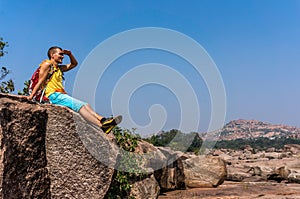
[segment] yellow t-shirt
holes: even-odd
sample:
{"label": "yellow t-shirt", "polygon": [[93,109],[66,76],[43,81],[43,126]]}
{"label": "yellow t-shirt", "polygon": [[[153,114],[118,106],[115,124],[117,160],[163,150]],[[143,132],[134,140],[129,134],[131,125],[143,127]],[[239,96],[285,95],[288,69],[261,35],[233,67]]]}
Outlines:
{"label": "yellow t-shirt", "polygon": [[63,74],[59,67],[57,67],[53,65],[54,71],[49,81],[46,86],[46,90],[45,93],[48,98],[52,93],[56,92],[60,92],[65,93],[63,83]]}

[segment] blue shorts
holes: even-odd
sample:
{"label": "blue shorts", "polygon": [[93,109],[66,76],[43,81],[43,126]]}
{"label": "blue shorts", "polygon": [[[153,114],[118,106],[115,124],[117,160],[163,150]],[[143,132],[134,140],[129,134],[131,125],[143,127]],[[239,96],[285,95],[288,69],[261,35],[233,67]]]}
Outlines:
{"label": "blue shorts", "polygon": [[88,103],[86,103],[81,101],[73,98],[70,96],[69,95],[58,92],[54,92],[49,96],[48,97],[51,103],[57,105],[65,106],[68,107],[77,112],[79,112],[80,108],[85,105]]}

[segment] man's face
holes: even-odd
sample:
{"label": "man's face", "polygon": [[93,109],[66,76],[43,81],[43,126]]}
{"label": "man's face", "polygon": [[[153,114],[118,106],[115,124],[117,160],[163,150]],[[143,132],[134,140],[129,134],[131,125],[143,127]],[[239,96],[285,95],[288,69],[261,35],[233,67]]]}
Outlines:
{"label": "man's face", "polygon": [[53,60],[54,58],[54,61],[60,64],[62,63],[64,56],[64,54],[62,50],[58,49],[56,49],[56,51],[52,54],[51,58],[52,57]]}

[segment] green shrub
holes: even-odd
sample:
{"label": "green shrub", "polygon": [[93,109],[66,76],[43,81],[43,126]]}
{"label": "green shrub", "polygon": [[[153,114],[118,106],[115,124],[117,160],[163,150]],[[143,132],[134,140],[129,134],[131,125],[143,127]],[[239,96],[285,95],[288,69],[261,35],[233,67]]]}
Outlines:
{"label": "green shrub", "polygon": [[118,199],[127,199],[127,198],[131,199],[135,198],[129,196],[131,187],[131,183],[138,179],[144,178],[145,174],[144,169],[141,169],[142,159],[141,157],[134,153],[135,150],[138,145],[139,136],[133,133],[127,129],[122,129],[118,127],[115,127],[112,132],[114,134],[117,143],[120,148],[120,155],[117,160],[117,164],[115,170],[112,183],[111,184],[110,189],[105,198]]}

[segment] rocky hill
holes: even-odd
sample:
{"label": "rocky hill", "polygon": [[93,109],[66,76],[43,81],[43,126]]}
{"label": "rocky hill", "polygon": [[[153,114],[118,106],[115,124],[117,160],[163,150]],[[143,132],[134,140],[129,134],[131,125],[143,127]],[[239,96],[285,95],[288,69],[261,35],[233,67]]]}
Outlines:
{"label": "rocky hill", "polygon": [[254,138],[263,137],[271,139],[280,138],[293,138],[300,139],[300,128],[284,125],[283,124],[275,125],[270,123],[254,120],[248,120],[238,119],[240,120],[235,120],[228,123],[220,130],[220,133],[219,140],[226,140],[245,139],[249,139]]}

